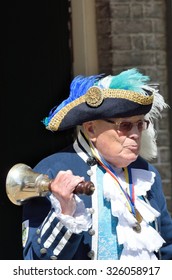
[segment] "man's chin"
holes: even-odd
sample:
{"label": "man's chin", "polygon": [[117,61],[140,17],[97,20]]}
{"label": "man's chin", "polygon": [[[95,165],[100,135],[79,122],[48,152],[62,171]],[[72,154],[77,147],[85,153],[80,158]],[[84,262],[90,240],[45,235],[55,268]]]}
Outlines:
{"label": "man's chin", "polygon": [[131,163],[135,161],[135,159],[136,161],[139,155],[137,154],[133,154],[129,157],[128,158]]}

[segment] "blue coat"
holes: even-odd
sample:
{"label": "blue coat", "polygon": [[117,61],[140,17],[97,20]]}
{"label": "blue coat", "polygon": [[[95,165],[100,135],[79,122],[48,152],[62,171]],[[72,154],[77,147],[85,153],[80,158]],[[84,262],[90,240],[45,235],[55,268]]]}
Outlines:
{"label": "blue coat", "polygon": [[[54,213],[54,209],[51,206],[48,196],[46,197],[34,198],[28,201],[23,207],[23,221],[28,221],[28,228],[26,225],[23,230],[26,243],[23,251],[24,259],[38,259],[42,260],[47,259],[72,260],[92,259],[91,243],[92,237],[92,232],[84,232],[77,234],[72,233],[64,226],[61,223]],[[159,252],[158,257],[164,260],[172,260],[172,220],[167,210],[165,197],[162,190],[161,179],[159,174],[155,167],[150,164],[140,157],[130,166],[134,168],[144,169],[152,171],[156,174],[155,181],[151,189],[148,193],[148,199],[150,203],[155,209],[161,213],[160,217],[157,218],[158,230],[162,237],[166,242]],[[75,175],[85,176],[84,177],[86,181],[90,179],[86,172],[89,170],[89,162],[85,163],[76,153],[72,146],[70,146],[64,150],[48,157],[42,160],[33,170],[39,173],[46,174],[53,179],[60,170],[72,170]],[[52,243],[47,250],[43,246],[43,245],[47,238],[51,235],[56,227],[56,237],[52,239]],[[82,198],[86,207],[92,208],[91,196],[82,195]],[[60,244],[58,256],[54,255],[53,250]],[[42,232],[44,230],[45,224],[48,226],[44,235]]]}

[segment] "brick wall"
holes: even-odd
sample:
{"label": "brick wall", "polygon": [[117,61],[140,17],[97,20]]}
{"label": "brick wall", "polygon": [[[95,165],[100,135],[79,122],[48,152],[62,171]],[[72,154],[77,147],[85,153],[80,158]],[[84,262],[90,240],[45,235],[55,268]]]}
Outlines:
{"label": "brick wall", "polygon": [[[167,63],[166,59],[167,55],[166,50],[166,2],[162,0],[96,0],[96,15],[97,31],[98,51],[99,73],[115,74],[125,69],[136,67],[145,74],[150,76],[152,81],[160,83],[160,91],[168,104],[167,69]],[[171,161],[170,156],[169,118],[169,110],[167,110],[163,113],[163,117],[156,126],[157,130],[158,155],[157,159],[152,162],[160,172],[162,179],[163,187],[166,198],[169,211],[172,213]]]}

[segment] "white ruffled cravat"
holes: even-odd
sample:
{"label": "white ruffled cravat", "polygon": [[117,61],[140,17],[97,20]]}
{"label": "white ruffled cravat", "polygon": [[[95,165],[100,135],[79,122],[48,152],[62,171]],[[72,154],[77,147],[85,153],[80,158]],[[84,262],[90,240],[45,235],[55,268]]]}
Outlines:
{"label": "white ruffled cravat", "polygon": [[[139,233],[134,231],[133,227],[137,221],[136,221],[135,217],[131,214],[126,206],[126,202],[125,198],[115,184],[115,181],[112,176],[107,172],[104,176],[104,197],[111,201],[112,216],[113,215],[118,218],[117,232],[118,236],[118,242],[123,245],[123,249],[121,259],[131,258],[140,259],[156,259],[154,252],[157,252],[164,242],[165,242],[159,234],[149,223],[153,222],[161,214],[151,206],[138,196],[145,196],[147,191],[150,190],[153,183],[155,174],[152,172],[145,170],[136,169],[132,169],[132,175],[133,183],[135,187],[135,193],[136,197],[135,204],[136,209],[139,211],[143,219],[140,225],[141,227],[141,232]],[[121,186],[126,186],[122,176],[117,179],[120,181]]]}

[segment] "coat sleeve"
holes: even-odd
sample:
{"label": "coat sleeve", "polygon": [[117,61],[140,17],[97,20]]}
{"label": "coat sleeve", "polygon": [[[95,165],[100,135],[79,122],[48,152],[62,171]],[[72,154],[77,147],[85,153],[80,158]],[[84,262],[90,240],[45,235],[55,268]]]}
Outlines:
{"label": "coat sleeve", "polygon": [[[58,259],[62,260],[66,259],[75,259],[77,254],[79,250],[83,246],[83,239],[84,233],[73,233],[60,221],[55,212],[48,197],[40,197],[38,198],[33,198],[23,205],[23,257],[30,260],[37,259],[43,260],[54,259]],[[45,160],[44,160],[37,165],[34,169],[34,171],[43,174],[47,174],[49,178],[53,179],[61,168],[65,170],[66,160],[60,160],[56,157],[51,157]]]}
{"label": "coat sleeve", "polygon": [[83,233],[77,234],[73,233],[63,225],[56,215],[53,208],[50,208],[50,204],[47,198],[34,198],[24,206],[23,213],[23,255],[24,259],[33,260],[35,259],[40,260],[70,259],[74,259],[73,258],[82,239]]}

